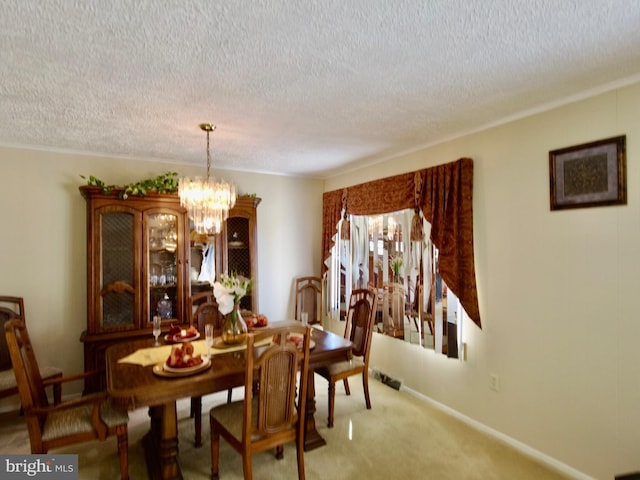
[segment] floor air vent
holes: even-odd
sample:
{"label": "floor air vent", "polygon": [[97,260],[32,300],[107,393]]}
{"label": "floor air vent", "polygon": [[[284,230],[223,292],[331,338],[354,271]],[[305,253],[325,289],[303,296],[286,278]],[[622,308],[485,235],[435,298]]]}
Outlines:
{"label": "floor air vent", "polygon": [[399,391],[402,385],[402,381],[398,379],[393,378],[383,373],[376,369],[372,369],[371,372],[372,377],[378,380],[382,383],[394,389]]}

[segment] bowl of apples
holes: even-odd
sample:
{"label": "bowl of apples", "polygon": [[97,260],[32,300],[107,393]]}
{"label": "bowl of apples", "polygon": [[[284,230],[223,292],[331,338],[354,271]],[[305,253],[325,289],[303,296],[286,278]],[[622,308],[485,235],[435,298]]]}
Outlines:
{"label": "bowl of apples", "polygon": [[180,345],[174,345],[168,358],[167,358],[163,367],[165,371],[175,373],[188,373],[197,371],[206,365],[208,365],[209,360],[204,360],[200,354],[195,354],[193,345],[189,342],[185,342]]}
{"label": "bowl of apples", "polygon": [[172,323],[169,332],[165,337],[165,341],[170,342],[178,343],[189,342],[198,339],[200,335],[196,327],[192,325],[185,329]]}
{"label": "bowl of apples", "polygon": [[244,319],[247,325],[248,329],[256,329],[263,328],[268,326],[268,318],[263,314],[251,314]]}

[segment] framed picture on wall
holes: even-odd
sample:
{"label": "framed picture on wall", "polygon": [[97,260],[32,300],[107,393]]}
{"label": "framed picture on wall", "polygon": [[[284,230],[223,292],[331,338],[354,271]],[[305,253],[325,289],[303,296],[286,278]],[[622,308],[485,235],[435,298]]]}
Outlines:
{"label": "framed picture on wall", "polygon": [[611,205],[627,204],[626,185],[626,136],[624,135],[579,145],[555,150],[549,152],[550,184],[550,202],[551,210],[556,210]]}

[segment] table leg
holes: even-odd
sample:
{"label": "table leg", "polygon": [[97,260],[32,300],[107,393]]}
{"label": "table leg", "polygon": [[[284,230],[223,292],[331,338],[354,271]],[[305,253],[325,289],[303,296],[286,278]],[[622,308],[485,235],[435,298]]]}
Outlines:
{"label": "table leg", "polygon": [[150,479],[175,480],[182,480],[182,476],[177,459],[178,451],[177,420],[176,405],[174,401],[161,406],[151,407],[149,411],[151,419],[151,427],[150,431],[143,440],[148,473]]}
{"label": "table leg", "polygon": [[314,379],[315,375],[313,370],[310,370],[307,382],[307,394],[305,416],[305,431],[304,450],[309,451],[327,444],[324,439],[318,432],[316,428],[315,418],[314,416],[316,411],[315,400],[315,383]]}

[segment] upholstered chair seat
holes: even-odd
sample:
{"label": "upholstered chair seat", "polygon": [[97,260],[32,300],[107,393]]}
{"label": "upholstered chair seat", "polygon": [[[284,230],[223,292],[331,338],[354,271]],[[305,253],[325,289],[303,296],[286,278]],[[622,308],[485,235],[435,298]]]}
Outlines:
{"label": "upholstered chair seat", "polygon": [[323,368],[330,376],[335,376],[339,375],[356,370],[365,368],[365,364],[363,358],[359,357],[351,358],[353,359],[335,363]]}
{"label": "upholstered chair seat", "polygon": [[[82,433],[90,433],[94,431],[94,426],[92,422],[92,416],[93,408],[92,404],[85,404],[77,407],[58,411],[54,411],[47,416],[42,431],[42,440],[46,442],[60,438]],[[117,410],[113,408],[109,402],[105,401],[100,406],[100,419],[110,428],[129,423],[126,411]]]}

